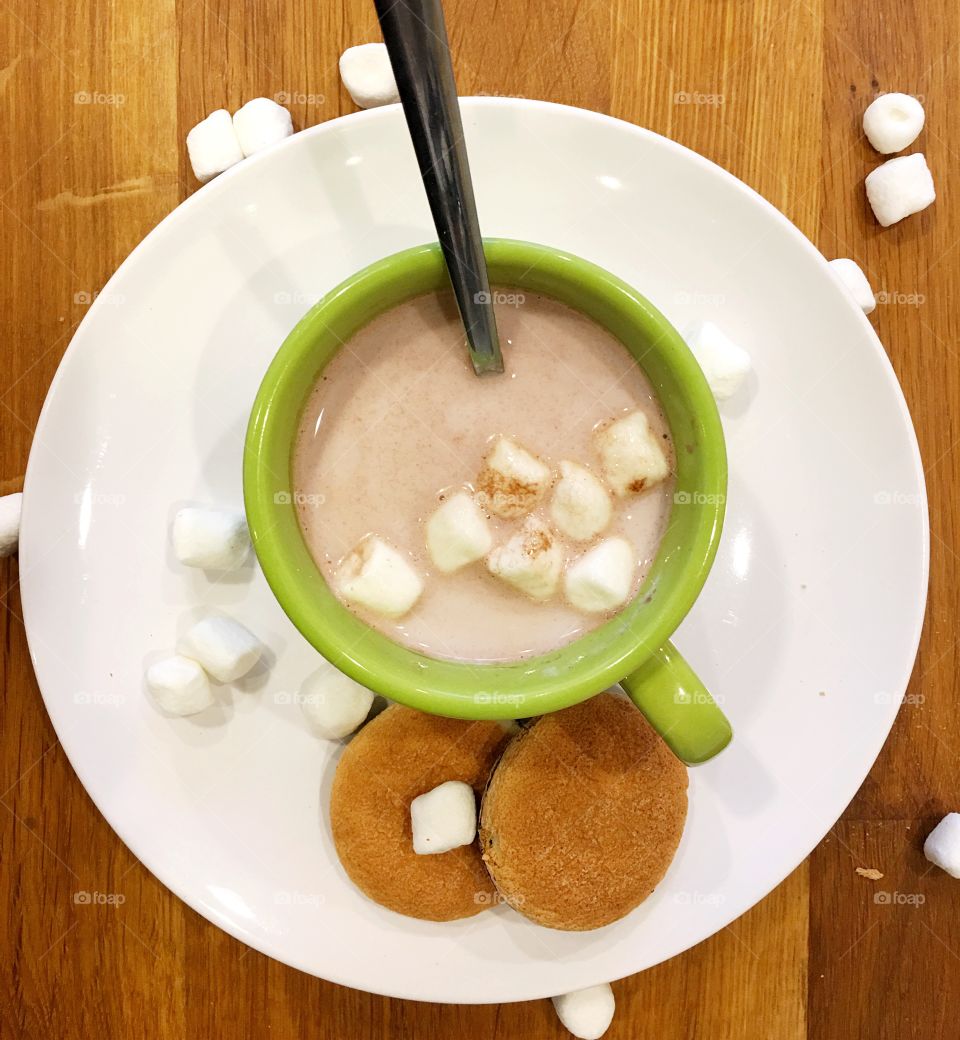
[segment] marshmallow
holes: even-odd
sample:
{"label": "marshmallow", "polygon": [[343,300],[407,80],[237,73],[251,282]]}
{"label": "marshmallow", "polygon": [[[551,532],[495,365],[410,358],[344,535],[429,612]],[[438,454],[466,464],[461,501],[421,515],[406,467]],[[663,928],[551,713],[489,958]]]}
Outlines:
{"label": "marshmallow", "polygon": [[863,129],[871,145],[881,154],[889,154],[901,151],[911,145],[916,139],[924,126],[925,114],[921,103],[910,95],[895,92],[881,95],[868,106],[863,115]]}
{"label": "marshmallow", "polygon": [[187,507],[178,511],[172,524],[172,538],[175,554],[178,560],[185,565],[213,570],[233,570],[240,566],[247,556],[250,546],[250,539],[244,514],[240,511],[202,507]]}
{"label": "marshmallow", "polygon": [[366,109],[399,102],[399,94],[387,49],[383,43],[370,43],[348,48],[339,58],[339,71],[344,85],[357,106]]}
{"label": "marshmallow", "polygon": [[651,430],[646,416],[642,411],[637,411],[598,430],[595,439],[607,481],[617,495],[624,496],[633,493],[639,493],[664,480],[670,474],[669,465],[660,442]]}
{"label": "marshmallow", "polygon": [[451,496],[433,513],[426,525],[426,545],[435,565],[442,573],[451,573],[480,559],[488,553],[492,546],[492,536],[484,512],[469,493],[461,491]]}
{"label": "marshmallow", "polygon": [[929,834],[924,843],[923,851],[928,860],[955,878],[960,878],[960,813],[952,812],[946,815]]}
{"label": "marshmallow", "polygon": [[842,258],[829,261],[831,270],[841,284],[845,287],[856,302],[866,314],[870,314],[876,307],[876,300],[870,284],[861,268],[851,259]]}
{"label": "marshmallow", "polygon": [[301,686],[300,701],[303,712],[317,733],[324,738],[334,740],[346,737],[361,725],[369,713],[374,701],[374,693],[353,680],[325,661],[322,666],[310,675]]}
{"label": "marshmallow", "polygon": [[23,493],[15,493],[0,498],[0,557],[11,555],[17,551],[19,540],[19,533]]}
{"label": "marshmallow", "polygon": [[934,202],[936,197],[932,176],[922,152],[905,156],[901,156],[887,161],[869,173],[865,180],[866,194],[877,220],[882,226],[887,227],[926,208]]}
{"label": "marshmallow", "polygon": [[243,155],[247,157],[284,139],[294,133],[291,115],[287,109],[269,98],[258,97],[244,104],[233,116],[233,124]]}
{"label": "marshmallow", "polygon": [[732,396],[740,387],[751,369],[751,357],[745,350],[726,336],[715,324],[709,321],[704,321],[695,324],[687,330],[684,338],[698,362],[716,399],[723,400]]}
{"label": "marshmallow", "polygon": [[553,1005],[562,1024],[572,1035],[580,1040],[598,1040],[610,1026],[615,1012],[615,1001],[612,989],[609,984],[601,984],[552,998]]}
{"label": "marshmallow", "polygon": [[628,598],[632,588],[637,557],[631,544],[621,537],[607,538],[568,566],[564,580],[565,597],[576,609],[589,613],[603,613],[621,606]]}
{"label": "marshmallow", "polygon": [[180,655],[173,655],[155,663],[148,668],[145,675],[146,686],[159,707],[168,714],[182,716],[195,714],[210,706],[214,700],[206,673],[196,661]]}
{"label": "marshmallow", "polygon": [[554,524],[561,533],[576,541],[588,541],[605,529],[611,520],[612,506],[610,497],[603,485],[588,469],[574,462],[560,461],[561,478],[554,490],[550,505],[550,515]]}
{"label": "marshmallow", "polygon": [[500,436],[485,460],[484,465],[477,479],[477,499],[481,506],[504,518],[515,518],[529,513],[548,488],[551,478],[551,471],[544,463],[508,438]]}
{"label": "marshmallow", "polygon": [[264,648],[258,639],[244,626],[235,620],[221,616],[211,616],[195,624],[180,640],[179,648],[183,654],[199,662],[208,673],[220,682],[230,682],[240,678],[251,670],[261,658]]}
{"label": "marshmallow", "polygon": [[458,847],[471,844],[475,840],[477,829],[476,800],[474,792],[470,785],[461,781],[448,781],[426,793],[414,798],[410,807],[413,847],[415,853],[423,855],[444,853]]}
{"label": "marshmallow", "polygon": [[206,182],[242,160],[244,156],[230,113],[224,109],[219,109],[208,116],[189,131],[186,138],[187,149],[193,171],[198,180]]}
{"label": "marshmallow", "polygon": [[546,600],[555,592],[559,582],[564,560],[562,546],[547,524],[535,516],[529,516],[524,521],[521,529],[504,544],[494,549],[487,558],[487,567],[492,574],[506,582],[534,600]]}
{"label": "marshmallow", "polygon": [[342,596],[349,601],[379,614],[398,619],[410,610],[423,591],[423,582],[407,560],[396,550],[377,537],[372,536],[364,539],[341,563],[336,576],[337,585]]}

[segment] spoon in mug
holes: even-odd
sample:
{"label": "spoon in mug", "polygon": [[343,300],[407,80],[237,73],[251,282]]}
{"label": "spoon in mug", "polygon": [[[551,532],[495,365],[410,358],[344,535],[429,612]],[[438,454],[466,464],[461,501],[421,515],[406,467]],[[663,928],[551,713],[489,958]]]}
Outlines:
{"label": "spoon in mug", "polygon": [[374,0],[431,211],[465,331],[471,360],[476,374],[504,371],[461,119],[441,0]]}

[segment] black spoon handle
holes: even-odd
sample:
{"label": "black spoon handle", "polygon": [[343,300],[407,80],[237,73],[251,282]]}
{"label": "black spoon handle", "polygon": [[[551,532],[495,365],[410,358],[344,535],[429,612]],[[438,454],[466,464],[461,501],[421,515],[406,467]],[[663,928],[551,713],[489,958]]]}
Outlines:
{"label": "black spoon handle", "polygon": [[374,0],[436,229],[465,330],[475,373],[504,371],[461,119],[441,0]]}

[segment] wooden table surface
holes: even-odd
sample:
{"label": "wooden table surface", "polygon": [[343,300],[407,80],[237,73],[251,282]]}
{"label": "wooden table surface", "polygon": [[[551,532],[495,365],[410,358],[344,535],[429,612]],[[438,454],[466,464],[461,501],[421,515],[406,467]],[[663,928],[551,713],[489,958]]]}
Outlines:
{"label": "wooden table surface", "polygon": [[[960,807],[960,701],[957,696],[960,559],[957,554],[960,388],[957,285],[960,214],[953,210],[960,79],[960,8],[949,0],[861,3],[850,0],[575,0],[510,4],[495,0],[449,0],[447,13],[460,92],[540,97],[617,115],[672,137],[725,166],[784,211],[827,256],[853,256],[886,297],[872,318],[906,392],[918,431],[930,495],[933,555],[927,623],[914,677],[892,735],[866,783],[825,841],[771,896],[720,934],[672,962],[615,984],[619,1011],[609,1038],[925,1039],[957,1035],[960,1007],[960,884],[925,863],[921,841],[940,814]],[[370,0],[0,0],[0,236],[5,274],[1,284],[0,491],[15,487],[48,385],[86,305],[136,243],[195,188],[182,145],[187,129],[211,110],[285,92],[298,129],[353,110],[337,76],[337,57],[346,46],[378,38]],[[125,848],[89,801],[56,740],[34,681],[21,619],[16,559],[0,562],[0,690],[0,1038],[177,1037],[369,1038],[390,1037],[548,1038],[564,1036],[548,1002],[486,1007],[435,1006],[388,1000],[326,984],[269,960],[219,931],[167,892]],[[879,161],[862,137],[859,117],[872,96],[888,89],[923,95],[928,123],[918,146],[927,154],[940,196],[933,208],[886,231],[875,225],[864,199],[862,177]],[[123,895],[122,905],[78,905],[75,893],[92,890]],[[882,883],[855,874],[858,864],[882,869]],[[879,889],[904,897],[876,902]]]}

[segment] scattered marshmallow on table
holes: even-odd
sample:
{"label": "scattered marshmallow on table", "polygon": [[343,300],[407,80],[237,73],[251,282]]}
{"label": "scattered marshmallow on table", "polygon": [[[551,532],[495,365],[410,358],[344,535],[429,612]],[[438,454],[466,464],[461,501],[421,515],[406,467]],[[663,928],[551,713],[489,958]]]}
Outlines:
{"label": "scattered marshmallow on table", "polygon": [[923,153],[916,153],[906,156],[900,156],[887,161],[870,172],[865,179],[866,194],[877,220],[882,226],[887,227],[930,206],[935,201],[936,195],[932,176]]}
{"label": "scattered marshmallow on table", "polygon": [[863,115],[863,129],[872,147],[882,154],[890,154],[901,151],[911,145],[919,135],[924,126],[925,114],[921,103],[911,95],[895,92],[880,95],[868,106]]}
{"label": "scattered marshmallow on table", "polygon": [[356,682],[329,663],[325,663],[308,677],[301,686],[300,699],[302,710],[316,732],[324,738],[334,740],[345,737],[354,731],[364,722],[373,704],[374,695],[370,690]]}
{"label": "scattered marshmallow on table", "polygon": [[843,258],[828,261],[831,270],[841,284],[845,287],[856,302],[866,314],[871,314],[876,307],[875,296],[867,278],[860,266],[853,259]]}
{"label": "scattered marshmallow on table", "polygon": [[550,516],[557,529],[564,535],[576,541],[588,541],[605,529],[610,522],[612,510],[611,498],[603,485],[586,467],[564,459],[560,464],[561,477],[554,490],[550,505]]}
{"label": "scattered marshmallow on table", "polygon": [[565,598],[576,608],[586,613],[600,613],[612,610],[622,605],[627,599],[632,588],[636,564],[636,557],[632,545],[623,538],[615,537],[606,539],[582,555],[568,566],[564,579]]}
{"label": "scattered marshmallow on table", "polygon": [[530,512],[549,487],[552,475],[549,467],[525,449],[508,438],[500,436],[487,456],[476,482],[477,500],[481,505],[502,518],[516,518]]}
{"label": "scattered marshmallow on table", "polygon": [[751,358],[747,351],[733,341],[713,322],[706,320],[689,327],[684,337],[699,364],[716,399],[725,400],[734,395],[744,382],[752,367]]}
{"label": "scattered marshmallow on table", "polygon": [[0,557],[11,555],[17,551],[19,542],[19,534],[23,493],[16,493],[0,497]]}
{"label": "scattered marshmallow on table", "polygon": [[182,716],[195,714],[209,707],[214,700],[207,675],[199,663],[191,658],[179,655],[173,655],[156,662],[147,669],[145,676],[146,685],[158,706],[168,714]]}
{"label": "scattered marshmallow on table", "polygon": [[385,43],[369,43],[348,48],[339,58],[339,69],[342,81],[355,104],[359,107],[366,109],[399,102],[399,93]]}
{"label": "scattered marshmallow on table", "polygon": [[442,573],[451,573],[484,557],[492,548],[492,536],[485,514],[470,493],[459,491],[446,499],[432,515],[426,524],[426,544],[433,563]]}
{"label": "scattered marshmallow on table", "polygon": [[641,492],[664,480],[669,474],[669,466],[660,441],[651,429],[646,415],[638,410],[602,428],[595,434],[595,442],[601,458],[607,482],[619,497]]}
{"label": "scattered marshmallow on table", "polygon": [[562,1024],[572,1035],[580,1040],[598,1040],[609,1028],[615,1012],[615,998],[610,984],[601,984],[552,998],[553,1005]]}
{"label": "scattered marshmallow on table", "polygon": [[293,133],[293,125],[290,113],[285,107],[266,97],[259,97],[246,102],[233,116],[233,124],[243,155],[247,157],[284,139]]}
{"label": "scattered marshmallow on table", "polygon": [[213,112],[189,131],[186,138],[187,149],[193,171],[198,180],[206,182],[242,160],[244,156],[230,113],[223,108]]}
{"label": "scattered marshmallow on table", "polygon": [[245,626],[230,618],[222,616],[212,616],[195,623],[179,641],[178,649],[186,656],[198,661],[208,673],[220,682],[231,682],[247,674],[260,660],[264,649],[261,643]]}
{"label": "scattered marshmallow on table", "polygon": [[364,539],[341,563],[336,576],[337,585],[341,593],[348,601],[390,618],[400,618],[411,609],[423,591],[423,582],[406,558],[378,537],[372,536]]}
{"label": "scattered marshmallow on table", "polygon": [[540,601],[550,598],[557,589],[563,567],[564,557],[561,543],[549,526],[535,516],[529,516],[525,520],[520,530],[505,543],[495,548],[486,559],[489,572],[533,599]]}
{"label": "scattered marshmallow on table", "polygon": [[250,538],[244,513],[235,510],[201,507],[185,507],[177,512],[172,525],[172,538],[175,554],[179,561],[189,566],[212,570],[232,570],[238,568],[247,557],[250,547]]}
{"label": "scattered marshmallow on table", "polygon": [[475,840],[477,829],[476,800],[474,792],[470,785],[461,781],[448,781],[412,800],[410,807],[413,847],[416,854],[440,854],[471,843]]}
{"label": "scattered marshmallow on table", "polygon": [[924,854],[928,860],[955,878],[960,878],[960,813],[953,812],[947,814],[930,833],[926,839],[923,848]]}

